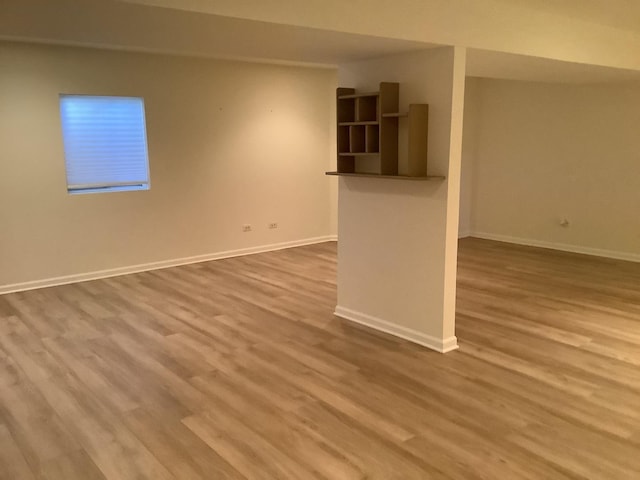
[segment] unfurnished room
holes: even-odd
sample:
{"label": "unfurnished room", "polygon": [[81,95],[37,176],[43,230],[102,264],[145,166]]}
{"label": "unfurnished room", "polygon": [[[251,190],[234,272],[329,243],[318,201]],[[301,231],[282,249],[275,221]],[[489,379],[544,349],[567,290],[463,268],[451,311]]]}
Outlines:
{"label": "unfurnished room", "polygon": [[382,1],[70,0],[0,0],[0,480],[434,479],[571,479],[634,480],[640,477],[640,4],[626,0],[414,0]]}

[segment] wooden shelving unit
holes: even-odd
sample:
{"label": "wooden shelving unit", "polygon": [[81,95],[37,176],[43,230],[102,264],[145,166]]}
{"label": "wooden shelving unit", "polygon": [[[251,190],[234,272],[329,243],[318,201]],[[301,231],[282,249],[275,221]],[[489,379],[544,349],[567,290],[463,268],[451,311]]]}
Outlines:
{"label": "wooden shelving unit", "polygon": [[345,173],[357,173],[358,157],[375,157],[368,160],[377,160],[377,173],[383,175],[397,175],[397,126],[382,114],[398,110],[399,87],[397,83],[382,82],[379,92],[357,93],[351,88],[338,88],[336,93],[337,111],[337,122],[338,172]]}
{"label": "wooden shelving unit", "polygon": [[[336,93],[337,111],[337,172],[326,172],[330,175],[364,176],[368,177],[433,180],[445,178],[437,176],[427,176],[428,104],[411,104],[408,112],[399,112],[399,83],[381,82],[379,92],[358,93],[352,88],[338,88]],[[398,138],[399,122],[408,119],[408,175],[398,176]],[[367,169],[361,168],[360,160],[366,161]]]}

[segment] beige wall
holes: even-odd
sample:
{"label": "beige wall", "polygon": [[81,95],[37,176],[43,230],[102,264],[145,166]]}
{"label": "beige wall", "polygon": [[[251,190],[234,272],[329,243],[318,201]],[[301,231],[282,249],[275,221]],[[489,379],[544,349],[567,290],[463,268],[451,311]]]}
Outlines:
{"label": "beige wall", "polygon": [[[0,290],[14,284],[227,251],[314,239],[335,233],[330,206],[331,180],[323,175],[334,159],[333,139],[335,71],[330,70],[184,58],[81,49],[0,43]],[[58,106],[59,93],[137,96],[145,98],[152,188],[148,191],[74,195],[66,193],[64,160]],[[244,223],[254,226],[251,233],[242,233]],[[268,222],[278,222],[279,229],[267,230]]]}
{"label": "beige wall", "polygon": [[415,53],[388,57],[341,66],[339,73],[340,85],[366,91],[377,90],[380,81],[400,82],[400,111],[406,110],[409,103],[429,103],[429,174],[447,176],[445,181],[407,181],[344,177],[339,180],[338,302],[336,314],[396,334],[441,351],[449,350],[456,347],[454,324],[460,156],[464,78],[464,51],[452,48],[440,48]]}
{"label": "beige wall", "polygon": [[[640,85],[619,84],[578,86],[479,79],[471,79],[468,93],[472,96],[464,114],[476,132],[475,142],[465,142],[465,156],[473,157],[472,208],[472,229],[476,235],[611,256],[640,260],[640,134]],[[564,217],[570,222],[567,228],[559,224]]]}

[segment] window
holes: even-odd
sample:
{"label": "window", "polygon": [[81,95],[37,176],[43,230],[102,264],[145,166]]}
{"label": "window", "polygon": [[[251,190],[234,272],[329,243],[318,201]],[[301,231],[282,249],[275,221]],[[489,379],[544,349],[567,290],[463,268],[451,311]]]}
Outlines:
{"label": "window", "polygon": [[149,175],[145,120],[144,103],[143,98],[100,96],[70,95],[60,95],[60,107],[66,166],[68,193],[82,193],[131,190],[145,190],[149,188]]}

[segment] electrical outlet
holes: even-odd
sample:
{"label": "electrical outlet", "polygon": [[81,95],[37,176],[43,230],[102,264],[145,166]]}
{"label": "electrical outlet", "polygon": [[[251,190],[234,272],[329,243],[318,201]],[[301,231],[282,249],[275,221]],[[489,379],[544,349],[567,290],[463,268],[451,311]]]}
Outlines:
{"label": "electrical outlet", "polygon": [[252,231],[252,228],[250,224],[246,224],[242,226],[242,231],[244,232],[248,232]]}
{"label": "electrical outlet", "polygon": [[274,229],[278,228],[278,224],[274,222],[275,223],[269,223],[268,226],[269,229]]}

